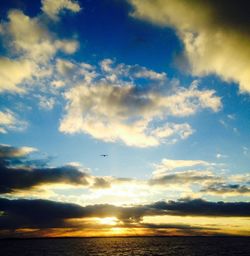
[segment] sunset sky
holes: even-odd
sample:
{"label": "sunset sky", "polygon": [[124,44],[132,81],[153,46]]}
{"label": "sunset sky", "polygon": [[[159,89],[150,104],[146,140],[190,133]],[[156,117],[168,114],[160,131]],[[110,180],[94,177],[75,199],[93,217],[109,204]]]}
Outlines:
{"label": "sunset sky", "polygon": [[250,235],[250,28],[250,6],[248,1],[177,0],[0,0],[0,237],[71,236],[204,235]]}

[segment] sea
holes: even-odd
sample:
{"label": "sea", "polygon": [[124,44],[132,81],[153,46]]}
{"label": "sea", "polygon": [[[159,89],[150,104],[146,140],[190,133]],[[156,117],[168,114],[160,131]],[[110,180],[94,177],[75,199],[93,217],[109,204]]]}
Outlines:
{"label": "sea", "polygon": [[128,237],[124,238],[120,237],[118,238],[63,238],[57,239],[53,238],[49,239],[4,239],[0,240],[0,255],[7,256],[70,256],[74,256],[78,255],[85,256],[91,255],[100,256],[155,256],[228,256],[250,256],[250,237]]}

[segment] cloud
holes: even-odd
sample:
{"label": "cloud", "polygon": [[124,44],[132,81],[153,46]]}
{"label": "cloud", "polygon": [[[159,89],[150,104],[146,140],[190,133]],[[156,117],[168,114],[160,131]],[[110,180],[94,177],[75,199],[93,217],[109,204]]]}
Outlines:
{"label": "cloud", "polygon": [[168,230],[176,230],[184,232],[181,234],[184,235],[205,235],[206,233],[206,231],[219,231],[219,228],[213,227],[208,227],[195,225],[181,224],[176,223],[172,224],[165,224],[145,223],[140,223],[140,227],[141,227],[154,230],[157,236],[157,232],[158,234],[159,235],[174,235]]}
{"label": "cloud", "polygon": [[228,184],[216,182],[209,185],[210,186],[205,186],[202,190],[201,188],[201,192],[204,192],[208,194],[223,195],[233,196],[240,195],[250,195],[250,188],[248,185],[240,184]]}
{"label": "cloud", "polygon": [[37,150],[36,148],[30,147],[14,147],[9,145],[1,144],[0,145],[0,158],[5,159],[13,158],[24,157],[31,153],[36,152]]}
{"label": "cloud", "polygon": [[166,214],[174,215],[191,216],[212,216],[237,217],[235,216],[244,217],[249,217],[250,203],[246,202],[211,202],[201,199],[194,199],[192,200],[186,199],[182,200],[165,202],[157,202],[151,205],[152,208],[168,212]]}
{"label": "cloud", "polygon": [[102,177],[97,177],[94,179],[94,183],[92,187],[97,189],[101,189],[110,188],[111,186],[111,182],[108,180]]}
{"label": "cloud", "polygon": [[65,82],[61,80],[55,80],[51,82],[51,85],[55,86],[56,88],[60,88],[65,86]]}
{"label": "cloud", "polygon": [[[211,90],[199,90],[197,81],[194,81],[189,88],[175,86],[176,81],[168,81],[165,74],[155,72],[139,66],[133,66],[122,64],[115,65],[110,59],[100,62],[101,72],[95,72],[95,77],[92,83],[84,82],[77,85],[64,94],[68,103],[66,107],[66,113],[61,121],[60,128],[60,132],[71,133],[81,132],[86,133],[97,139],[112,142],[121,141],[129,146],[145,147],[156,146],[164,142],[175,142],[181,139],[185,139],[191,135],[194,131],[188,123],[178,123],[166,122],[167,116],[182,117],[186,117],[194,114],[203,109],[210,109],[217,112],[221,107],[221,102],[219,97],[215,95],[215,91]],[[72,72],[73,64],[60,60],[58,68],[61,73],[68,73]],[[150,86],[141,87],[138,81],[138,72],[140,72],[140,79],[145,79]],[[146,74],[148,71],[150,75]]]}
{"label": "cloud", "polygon": [[0,59],[0,93],[5,91],[12,92],[16,92],[21,93],[25,91],[25,89],[19,86],[18,85],[22,83],[26,80],[32,78],[34,70],[35,70],[35,66],[33,62],[28,60],[12,60],[8,58],[3,57],[1,58]]}
{"label": "cloud", "polygon": [[229,156],[219,153],[217,153],[216,156],[217,159],[221,159],[226,158]]}
{"label": "cloud", "polygon": [[155,176],[149,180],[149,184],[152,185],[159,185],[163,186],[167,185],[180,184],[186,185],[186,184],[190,185],[199,184],[199,185],[204,183],[213,181],[218,180],[218,176],[217,178],[212,172],[206,171],[199,171],[192,170],[188,171],[184,171],[176,173],[164,174],[159,175]]}
{"label": "cloud", "polygon": [[[69,163],[63,166],[57,167],[50,167],[49,164],[48,159],[34,159],[31,154],[32,153],[37,152],[37,149],[32,147],[15,147],[8,145],[0,144],[0,194],[10,194],[14,195],[21,194],[26,192],[32,190],[34,195],[36,192],[48,190],[52,191],[54,187],[65,188],[65,187],[57,185],[69,185],[72,189],[76,186],[78,189],[83,188],[92,190],[90,191],[99,190],[110,189],[114,186],[119,186],[126,183],[131,185],[132,178],[120,178],[109,176],[97,176],[91,175],[90,171],[86,168],[84,168],[78,163]],[[53,185],[53,187],[49,187],[49,185]]]}
{"label": "cloud", "polygon": [[[75,204],[58,202],[46,200],[32,200],[22,199],[12,200],[1,198],[0,201],[0,210],[2,214],[0,216],[0,229],[4,230],[22,228],[57,228],[74,227],[74,219],[96,217],[100,218],[109,217],[115,217],[125,225],[129,227],[130,225],[141,224],[145,226],[151,224],[142,223],[143,217],[146,216],[172,215],[179,216],[195,216],[238,217],[249,217],[250,203],[246,202],[211,202],[199,199],[191,200],[184,200],[163,202],[158,202],[151,204],[126,207],[120,207],[107,204],[82,206]],[[170,227],[171,229],[171,224],[165,224],[165,228]]]}
{"label": "cloud", "polygon": [[105,59],[101,61],[100,62],[100,66],[102,71],[106,73],[106,77],[111,81],[115,82],[118,78],[119,76],[128,77],[131,79],[140,79],[140,78],[158,81],[162,81],[162,82],[166,81],[167,77],[166,73],[164,72],[159,73],[145,67],[135,64],[137,65],[127,65],[123,63],[116,65],[115,66],[115,62],[111,59]]}
{"label": "cloud", "polygon": [[57,59],[56,66],[57,71],[62,75],[68,76],[72,74],[75,70],[76,66],[71,62],[67,60],[59,59]]}
{"label": "cloud", "polygon": [[41,109],[49,110],[53,109],[54,105],[56,104],[56,102],[55,98],[51,97],[50,98],[48,97],[39,95],[38,97],[39,101],[39,105]]}
{"label": "cloud", "polygon": [[[23,55],[27,58],[31,59],[37,62],[42,61],[47,61],[56,54],[57,50],[61,50],[67,53],[72,53],[76,51],[78,45],[77,41],[73,40],[60,40],[55,37],[55,35],[50,32],[43,21],[38,17],[31,18],[19,10],[10,10],[8,16],[9,22],[3,24],[5,28],[5,32],[3,35],[7,38],[11,40],[8,44],[13,47],[19,54]],[[21,28],[19,24],[22,24]]]}
{"label": "cloud", "polygon": [[75,13],[80,11],[81,9],[79,4],[77,1],[67,0],[42,0],[42,9],[44,13],[48,15],[51,19],[58,20],[59,17],[58,16],[63,9],[68,10]]}
{"label": "cloud", "polygon": [[42,16],[30,17],[26,15],[20,10],[13,9],[8,12],[8,21],[1,21],[1,26],[0,35],[7,50],[7,56],[0,58],[0,93],[5,92],[24,93],[28,88],[27,83],[32,84],[32,81],[36,78],[40,78],[52,73],[43,71],[50,69],[50,63],[58,52],[59,51],[69,54],[74,53],[78,47],[78,42],[75,40],[60,39],[48,29],[46,22]]}
{"label": "cloud", "polygon": [[197,167],[201,166],[206,167],[212,165],[211,163],[201,160],[180,160],[166,159],[162,159],[161,163],[160,164],[156,164],[154,165],[156,170],[153,172],[154,176],[161,176],[159,175],[164,174],[168,171],[177,170],[175,169],[180,169],[188,167]]}
{"label": "cloud", "polygon": [[[152,173],[152,176],[148,181],[149,186],[171,187],[171,186],[182,185],[182,187],[190,188],[192,192],[193,191],[198,188],[202,192],[209,192],[208,188],[216,183],[223,182],[227,182],[236,178],[218,173],[218,167],[221,165],[201,160],[176,160],[164,158],[159,164],[153,164],[154,170]],[[193,186],[197,187],[194,190]],[[242,181],[238,181],[242,183]]]}
{"label": "cloud", "polygon": [[14,168],[2,165],[1,164],[0,177],[1,177],[0,182],[0,193],[13,193],[17,192],[21,190],[28,190],[39,186],[51,184],[60,184],[80,185],[85,186],[89,184],[87,180],[88,174],[74,167],[70,166],[66,166],[54,168],[32,168],[32,169],[25,167]]}
{"label": "cloud", "polygon": [[7,145],[0,145],[0,194],[11,193],[15,193],[22,190],[26,190],[33,189],[40,186],[51,184],[61,184],[80,185],[85,186],[89,185],[88,177],[91,178],[89,174],[77,167],[70,165],[59,167],[49,167],[43,164],[39,166],[40,161],[32,160],[27,158],[30,153],[37,151],[35,148],[29,147],[22,147],[18,148]]}
{"label": "cloud", "polygon": [[202,76],[210,74],[216,74],[226,81],[233,81],[238,83],[241,92],[250,92],[250,76],[249,72],[250,66],[250,51],[249,44],[250,40],[249,19],[249,3],[243,0],[237,1],[205,1],[187,1],[183,0],[179,1],[171,0],[170,1],[160,0],[155,1],[149,0],[142,1],[138,0],[129,0],[134,8],[132,16],[152,22],[162,26],[167,26],[175,29],[184,46],[184,55],[189,64],[190,71],[195,75]]}
{"label": "cloud", "polygon": [[5,111],[0,111],[0,133],[7,133],[7,132],[12,130],[17,131],[21,131],[27,128],[27,122],[20,120],[20,118],[10,110],[8,109],[3,110]]}

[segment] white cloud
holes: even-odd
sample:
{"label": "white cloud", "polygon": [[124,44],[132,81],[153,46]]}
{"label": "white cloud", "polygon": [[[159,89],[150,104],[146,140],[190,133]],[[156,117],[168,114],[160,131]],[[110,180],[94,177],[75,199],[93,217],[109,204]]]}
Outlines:
{"label": "white cloud", "polygon": [[81,10],[80,6],[77,1],[67,0],[42,0],[42,8],[43,12],[47,14],[51,19],[57,20],[60,12],[65,9],[75,13],[80,11]]}
{"label": "white cloud", "polygon": [[59,59],[57,59],[56,66],[57,71],[62,75],[66,75],[66,76],[71,74],[71,73],[75,71],[76,65],[73,63],[67,60]]}
{"label": "white cloud", "polygon": [[10,60],[12,59],[2,57],[1,59],[0,57],[0,93],[4,91],[21,93],[25,91],[26,90],[22,87],[18,86],[18,85],[26,80],[31,78],[36,68],[36,67],[33,62],[24,59],[22,60]]}
{"label": "white cloud", "polygon": [[219,153],[217,153],[216,156],[217,159],[221,159],[226,158],[229,156]]}
{"label": "white cloud", "polygon": [[163,167],[168,170],[172,170],[178,168],[187,167],[202,166],[206,166],[210,165],[210,163],[203,160],[179,160],[167,159],[163,159],[161,163],[161,166],[165,166]]}
{"label": "white cloud", "polygon": [[[8,13],[9,23],[4,23],[5,29],[4,35],[11,37],[11,44],[19,54],[23,54],[26,58],[30,58],[37,62],[47,61],[56,54],[57,51],[60,50],[70,54],[75,52],[78,46],[77,41],[73,40],[59,40],[48,30],[46,26],[43,22],[39,17],[31,18],[19,10],[12,10]],[[22,24],[22,26],[19,25]]]}
{"label": "white cloud", "polygon": [[133,79],[137,79],[141,78],[149,80],[158,81],[159,83],[159,81],[163,82],[167,80],[167,76],[165,72],[160,73],[139,65],[127,65],[123,63],[117,64],[116,66],[114,61],[110,59],[105,59],[100,62],[100,64],[101,70],[106,73],[106,79],[110,81],[115,83],[119,77],[127,77],[133,80]]}
{"label": "white cloud", "polygon": [[154,165],[155,169],[154,173],[153,171],[153,176],[156,177],[160,177],[171,171],[174,171],[178,169],[194,167],[200,167],[198,166],[207,167],[213,164],[202,160],[180,160],[166,159],[162,159],[161,163],[160,164],[156,164]]}
{"label": "white cloud", "polygon": [[56,40],[55,43],[56,49],[59,50],[60,50],[68,54],[72,54],[76,52],[76,51],[79,47],[79,45],[78,41],[74,40]]}
{"label": "white cloud", "polygon": [[57,88],[64,87],[65,86],[65,82],[61,80],[55,80],[50,83]]}
{"label": "white cloud", "polygon": [[162,26],[168,26],[173,27],[184,44],[185,50],[185,55],[190,65],[191,72],[195,75],[203,76],[209,74],[216,74],[226,81],[233,81],[239,83],[240,91],[250,93],[250,49],[249,45],[250,39],[249,32],[244,30],[244,26],[240,27],[241,24],[236,20],[227,18],[237,9],[232,7],[238,3],[233,2],[229,5],[224,6],[214,1],[206,1],[202,2],[194,1],[156,0],[158,1],[146,0],[142,1],[138,0],[130,0],[135,9],[132,15],[138,18],[144,19]]}
{"label": "white cloud", "polygon": [[6,133],[10,130],[21,131],[25,129],[26,129],[27,125],[28,125],[27,122],[20,120],[20,118],[15,115],[11,110],[7,109],[4,111],[0,111],[0,133]]}
{"label": "white cloud", "polygon": [[245,146],[242,147],[243,153],[245,156],[248,156],[249,152],[249,148]]}
{"label": "white cloud", "polygon": [[[130,146],[146,147],[151,146],[155,146],[165,142],[172,142],[189,137],[194,131],[188,123],[172,123],[166,122],[166,117],[171,116],[186,117],[194,114],[198,111],[207,108],[217,112],[221,106],[220,98],[214,95],[216,91],[210,90],[199,90],[196,80],[189,88],[177,87],[172,90],[165,85],[173,82],[166,79],[166,73],[156,84],[155,82],[147,89],[140,91],[135,83],[134,78],[136,73],[131,71],[136,66],[136,71],[147,70],[156,77],[158,73],[137,65],[133,66],[122,64],[115,65],[111,60],[105,60],[100,63],[102,73],[95,72],[95,80],[91,83],[85,82],[81,83],[68,91],[65,95],[67,101],[66,114],[61,121],[60,127],[60,131],[67,133],[72,133],[81,132],[89,134],[95,138],[106,141],[121,141]],[[73,64],[61,60],[58,67],[61,73],[73,72]],[[111,82],[109,74],[114,72],[115,77]],[[148,81],[152,79],[145,73],[143,78]]]}
{"label": "white cloud", "polygon": [[158,138],[164,138],[169,137],[177,133],[178,133],[180,138],[183,139],[185,139],[189,137],[194,131],[189,124],[185,123],[181,124],[176,124],[168,123],[162,127],[157,128],[152,132],[154,136],[155,136]]}
{"label": "white cloud", "polygon": [[80,62],[80,63],[64,59],[58,58],[57,58],[55,67],[58,74],[57,75],[57,79],[63,80],[64,84],[64,85],[68,85],[70,87],[75,84],[79,83],[79,81],[89,84],[91,84],[93,80],[99,75],[95,72],[96,67],[91,65],[87,63]]}
{"label": "white cloud", "polygon": [[7,57],[0,57],[0,92],[7,91],[9,92],[22,93],[26,91],[27,87],[25,89],[25,82],[29,79],[30,85],[33,79],[44,77],[51,75],[51,62],[59,50],[69,54],[74,53],[78,47],[78,42],[75,40],[60,40],[56,35],[49,31],[43,19],[39,16],[32,18],[26,15],[21,10],[12,10],[8,12],[8,22],[1,22],[1,28],[0,35],[5,43],[9,52]]}
{"label": "white cloud", "polygon": [[46,96],[38,96],[39,102],[40,109],[41,108],[46,110],[50,110],[53,109],[53,108],[55,104],[56,103],[55,98],[50,97],[50,98]]}

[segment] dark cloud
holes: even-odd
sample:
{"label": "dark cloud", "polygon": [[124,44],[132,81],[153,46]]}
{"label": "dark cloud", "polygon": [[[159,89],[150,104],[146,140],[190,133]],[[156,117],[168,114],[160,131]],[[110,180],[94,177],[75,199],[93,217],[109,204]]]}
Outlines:
{"label": "dark cloud", "polygon": [[236,217],[250,217],[250,202],[210,202],[205,200],[199,199],[195,199],[193,200],[184,200],[164,202],[158,202],[152,205],[153,209],[158,209],[166,212],[166,214],[173,215],[206,216],[213,216]]}
{"label": "dark cloud", "polygon": [[200,6],[205,9],[209,8],[211,11],[211,23],[218,24],[218,25],[228,29],[233,30],[250,33],[250,2],[247,0],[230,1],[226,0],[207,0],[203,1],[199,0],[191,0],[192,3],[197,6]]}
{"label": "dark cloud", "polygon": [[9,145],[1,144],[0,145],[0,158],[3,159],[9,159],[17,157],[21,157],[26,156],[30,153],[36,151],[36,149],[31,147],[14,147]]}
{"label": "dark cloud", "polygon": [[106,179],[102,177],[95,177],[94,181],[94,185],[93,183],[92,188],[99,189],[110,188],[111,186],[111,182]]}
{"label": "dark cloud", "polygon": [[57,202],[46,200],[31,200],[23,199],[11,200],[2,198],[0,201],[0,228],[2,229],[31,227],[34,228],[48,228],[57,227],[59,228],[68,226],[64,220],[89,217],[110,217],[114,216],[126,223],[131,223],[135,221],[139,221],[140,218],[148,212],[150,215],[150,210],[147,206],[129,207],[119,207],[106,204],[83,206],[74,204]]}
{"label": "dark cloud", "polygon": [[0,217],[0,229],[12,229],[29,227],[32,228],[36,227],[37,228],[60,227],[64,226],[64,219],[71,218],[76,218],[81,216],[81,207],[77,205],[71,204],[67,204],[44,200],[24,200],[26,199],[12,200],[5,199],[1,198],[0,201],[0,211],[2,211],[2,215]]}
{"label": "dark cloud", "polygon": [[2,165],[0,168],[0,193],[11,193],[17,190],[21,190],[29,189],[36,186],[40,185],[56,183],[62,183],[76,185],[88,185],[88,182],[86,178],[88,175],[85,173],[80,171],[76,168],[71,166],[66,166],[55,168],[30,169],[20,168],[12,168]]}
{"label": "dark cloud", "polygon": [[[154,224],[143,224],[141,221],[144,216],[173,215],[184,216],[182,215],[197,216],[216,216],[239,217],[241,216],[250,217],[250,202],[209,202],[201,199],[191,200],[186,200],[163,202],[157,202],[152,204],[127,207],[117,206],[105,204],[82,206],[75,204],[57,202],[46,200],[34,200],[20,199],[12,200],[1,198],[0,201],[0,229],[33,228],[58,228],[73,227],[75,225],[66,220],[72,220],[80,218],[98,217],[102,218],[107,217],[117,217],[123,224],[123,226],[135,226],[139,224],[141,227],[154,228],[171,228],[171,225],[154,226]],[[185,224],[182,228],[189,228]]]}
{"label": "dark cloud", "polygon": [[33,160],[28,158],[28,154],[34,151],[34,149],[27,147],[17,148],[6,145],[0,145],[0,193],[11,193],[17,190],[24,190],[30,189],[36,186],[47,184],[58,183],[63,183],[77,185],[88,185],[87,177],[90,175],[80,170],[73,166],[65,166],[53,168],[46,167],[46,161],[42,160]]}
{"label": "dark cloud", "polygon": [[212,184],[202,189],[201,192],[208,192],[218,194],[248,194],[250,193],[250,189],[249,186],[245,185],[237,184],[230,184],[218,183],[214,183],[216,184]]}
{"label": "dark cloud", "polygon": [[10,193],[14,193],[21,190],[26,190],[34,188],[34,187],[49,184],[64,184],[88,186],[89,188],[98,189],[105,189],[110,188],[113,184],[117,184],[132,181],[132,179],[115,177],[99,177],[90,175],[88,171],[82,170],[79,166],[69,165],[58,167],[49,168],[49,158],[43,159],[34,159],[28,156],[31,153],[37,150],[29,147],[22,147],[18,148],[7,145],[0,145],[0,194]]}
{"label": "dark cloud", "polygon": [[206,228],[199,226],[195,226],[183,224],[164,224],[146,223],[141,223],[140,226],[145,228],[156,229],[173,229],[190,230],[205,230],[203,229],[210,230],[219,230],[216,228]]}

